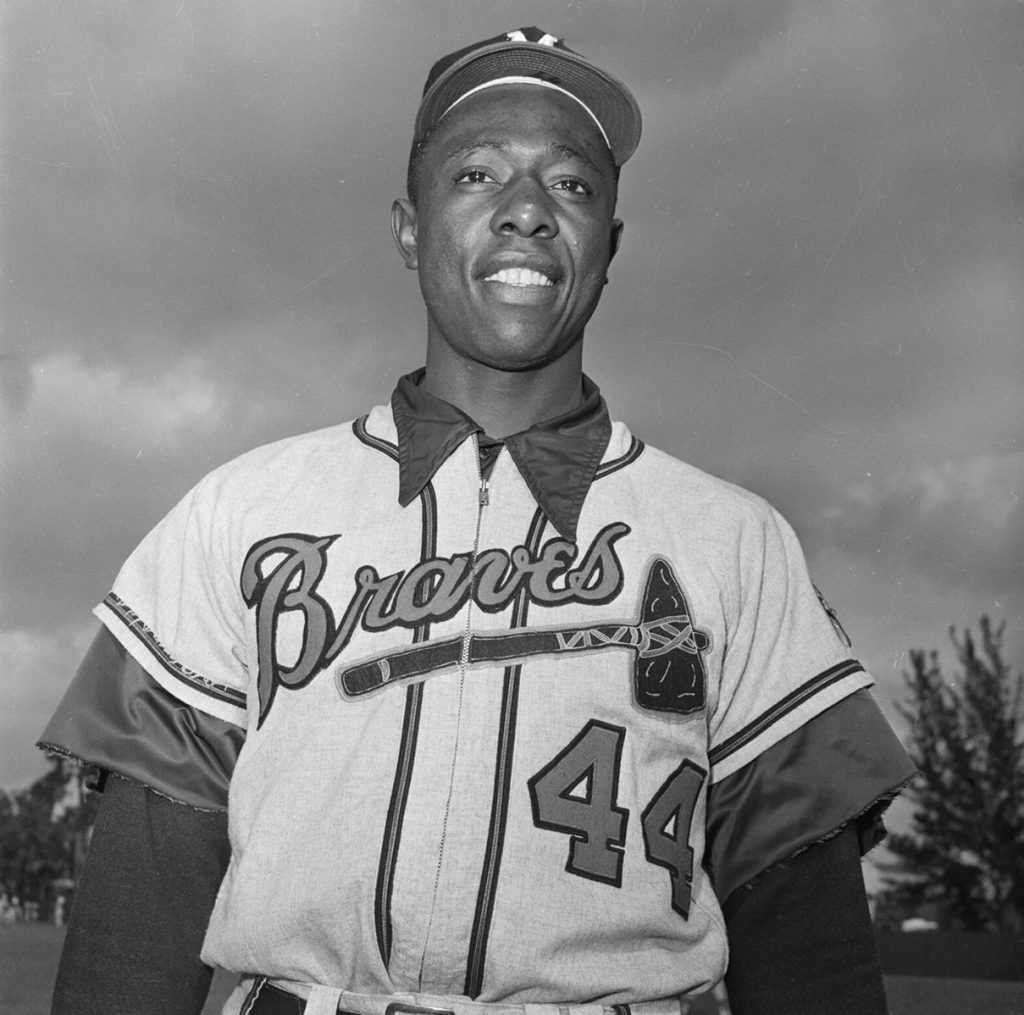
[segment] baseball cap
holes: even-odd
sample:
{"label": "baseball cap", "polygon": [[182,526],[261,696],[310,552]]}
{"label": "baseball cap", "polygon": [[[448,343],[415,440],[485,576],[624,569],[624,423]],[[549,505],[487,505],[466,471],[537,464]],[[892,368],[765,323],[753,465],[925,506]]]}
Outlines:
{"label": "baseball cap", "polygon": [[556,89],[575,99],[594,120],[609,147],[616,167],[623,165],[636,149],[641,133],[641,114],[635,98],[621,82],[566,46],[560,39],[534,26],[518,29],[463,48],[437,61],[429,73],[415,122],[414,147],[422,141],[433,127],[459,102],[483,88],[505,83],[527,83]]}

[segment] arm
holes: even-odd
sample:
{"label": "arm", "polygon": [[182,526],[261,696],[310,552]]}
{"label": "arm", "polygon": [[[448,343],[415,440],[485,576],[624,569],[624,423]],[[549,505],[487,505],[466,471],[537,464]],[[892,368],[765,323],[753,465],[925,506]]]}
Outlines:
{"label": "arm", "polygon": [[827,841],[813,845],[760,875],[752,884],[734,889],[723,905],[730,945],[730,961],[725,981],[733,1015],[885,1015],[887,1007],[860,866],[860,846],[856,829],[852,823]]}
{"label": "arm", "polygon": [[886,1009],[859,859],[885,835],[880,816],[890,798],[913,770],[868,694],[859,691],[764,751],[755,761],[713,786],[709,798],[709,862],[723,905],[730,947],[730,964],[725,978],[734,1015],[862,1015],[881,1015]]}
{"label": "arm", "polygon": [[209,986],[211,972],[198,961],[204,933],[230,855],[226,809],[230,777],[245,734],[240,729],[184,705],[152,680],[105,629],[101,629],[39,744],[109,773],[71,914],[53,1000],[53,1015],[112,1015],[141,1012],[151,1015],[199,1013]]}
{"label": "arm", "polygon": [[199,1015],[208,992],[212,971],[200,962],[199,955],[208,919],[230,855],[226,814],[200,810],[168,800],[136,782],[112,775],[108,778],[79,889],[72,910],[53,997],[52,1015],[110,1015],[140,1011],[152,1015]]}

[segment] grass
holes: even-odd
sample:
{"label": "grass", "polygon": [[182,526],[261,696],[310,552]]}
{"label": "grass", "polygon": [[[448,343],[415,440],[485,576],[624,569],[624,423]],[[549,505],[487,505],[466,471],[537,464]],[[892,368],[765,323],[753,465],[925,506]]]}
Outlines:
{"label": "grass", "polygon": [[[49,924],[0,924],[0,1011],[5,1015],[48,1015],[52,985],[55,976],[64,931]],[[891,1015],[1024,1015],[1024,983],[908,977],[885,977]],[[216,977],[203,1015],[219,1015],[220,1007],[232,989],[233,979],[221,972]],[[702,999],[695,1008],[695,1015],[716,1015],[716,1006],[708,999]]]}
{"label": "grass", "polygon": [[33,923],[16,924],[0,923],[0,1011],[7,1015],[48,1015],[51,986],[56,973],[60,944],[63,939],[63,932],[49,924]]}
{"label": "grass", "polygon": [[[49,1015],[52,986],[55,978],[65,930],[46,923],[24,923],[12,924],[0,923],[0,1014],[5,1015]],[[233,978],[222,972],[216,976],[203,1015],[219,1015],[222,1006],[233,986]]]}
{"label": "grass", "polygon": [[891,976],[885,978],[887,995],[891,1015],[1024,1015],[1024,983],[1017,981],[987,981],[960,979],[936,979],[912,976]]}

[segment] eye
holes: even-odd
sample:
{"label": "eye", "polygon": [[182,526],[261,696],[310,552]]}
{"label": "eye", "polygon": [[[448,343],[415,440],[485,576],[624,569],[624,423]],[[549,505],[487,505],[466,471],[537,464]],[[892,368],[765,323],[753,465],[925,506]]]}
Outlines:
{"label": "eye", "polygon": [[574,177],[566,177],[558,179],[553,185],[551,189],[562,190],[571,194],[583,196],[588,196],[592,195],[593,191],[592,187],[582,179]]}
{"label": "eye", "polygon": [[458,184],[476,184],[493,183],[497,181],[485,170],[480,168],[469,168],[459,171],[454,178],[454,182]]}

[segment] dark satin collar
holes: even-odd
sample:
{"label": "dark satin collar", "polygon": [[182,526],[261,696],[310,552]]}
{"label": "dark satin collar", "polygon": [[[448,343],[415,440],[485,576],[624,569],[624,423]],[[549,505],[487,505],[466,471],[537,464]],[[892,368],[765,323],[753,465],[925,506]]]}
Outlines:
{"label": "dark satin collar", "polygon": [[[580,510],[611,437],[611,423],[606,405],[596,385],[583,375],[583,401],[571,411],[504,438],[504,443],[535,499],[560,534],[574,542]],[[452,452],[472,433],[484,433],[481,427],[459,409],[418,387],[425,371],[421,369],[399,379],[391,400],[398,436],[400,476],[399,502],[406,507],[421,491]]]}

